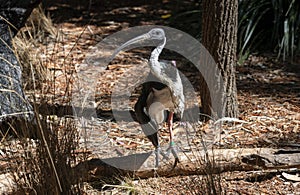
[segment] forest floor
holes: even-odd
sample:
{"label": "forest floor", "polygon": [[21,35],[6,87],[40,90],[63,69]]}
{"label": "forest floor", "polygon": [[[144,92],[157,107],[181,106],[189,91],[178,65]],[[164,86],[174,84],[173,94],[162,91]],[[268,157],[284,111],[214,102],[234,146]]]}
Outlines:
{"label": "forest floor", "polygon": [[[42,83],[42,91],[46,92],[51,96],[55,96],[51,103],[64,104],[66,100],[65,96],[70,93],[66,91],[69,81],[74,75],[75,66],[81,63],[103,38],[126,28],[143,25],[159,25],[172,26],[192,34],[200,31],[194,22],[190,26],[175,22],[170,19],[175,15],[182,12],[196,9],[191,1],[174,2],[168,1],[154,1],[150,3],[143,1],[91,1],[92,5],[89,10],[88,0],[85,6],[78,1],[69,4],[65,1],[45,1],[44,7],[52,19],[55,27],[59,30],[60,38],[54,38],[47,40],[42,40],[37,47],[39,52],[43,54],[44,65],[50,75],[48,81]],[[282,62],[271,54],[253,54],[238,67],[236,75],[238,92],[238,101],[240,114],[239,119],[245,121],[244,123],[225,123],[222,127],[222,134],[217,146],[223,148],[251,148],[256,147],[285,148],[299,148],[300,140],[300,57],[296,58],[293,63]],[[104,140],[108,141],[110,150],[118,153],[127,154],[131,152],[142,151],[152,146],[143,135],[138,124],[134,122],[123,126],[110,120],[108,116],[94,132],[90,132],[90,139],[96,139],[90,149],[94,155],[105,156],[108,152],[103,150]],[[110,188],[111,192],[117,194],[122,192],[126,193],[130,189],[143,194],[201,194],[202,185],[198,176],[178,176],[170,178],[158,177],[145,180],[129,181],[125,184]],[[300,194],[300,183],[287,180],[279,173],[270,178],[264,178],[252,181],[230,179],[236,174],[246,174],[244,173],[224,173],[220,180],[223,190],[227,194]],[[102,72],[98,79],[97,106],[103,111],[110,111],[110,95],[115,84],[124,74],[128,74],[128,69],[138,64],[142,64],[142,60],[135,56],[140,55],[146,59],[149,55],[149,48],[141,51],[122,53]],[[182,63],[179,68],[193,83],[198,95],[197,86],[199,79],[193,68],[187,67]],[[170,51],[162,54],[161,59],[178,59],[179,57]],[[97,190],[89,186],[86,190],[87,194],[97,194]],[[130,102],[131,110],[137,98],[137,94],[133,94]],[[165,145],[168,139],[166,133],[162,132],[162,141]],[[204,123],[201,130],[205,131],[207,127]],[[140,72],[130,72],[134,75]],[[31,93],[30,88],[27,93]]]}

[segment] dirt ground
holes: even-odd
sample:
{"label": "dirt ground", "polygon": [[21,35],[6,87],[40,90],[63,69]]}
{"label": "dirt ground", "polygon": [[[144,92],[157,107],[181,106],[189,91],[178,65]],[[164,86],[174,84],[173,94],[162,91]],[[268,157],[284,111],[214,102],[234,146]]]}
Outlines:
{"label": "dirt ground", "polygon": [[[86,1],[86,5],[78,1],[70,1],[58,0],[54,1],[45,1],[43,6],[52,19],[54,24],[61,33],[61,40],[50,40],[40,43],[40,50],[45,56],[46,61],[45,65],[51,74],[55,74],[54,83],[49,81],[43,84],[43,89],[50,95],[56,95],[53,103],[64,104],[65,98],[61,98],[68,94],[66,90],[68,78],[72,77],[76,65],[80,64],[95,45],[108,35],[126,28],[142,25],[164,25],[174,27],[194,35],[199,31],[196,21],[190,24],[176,23],[169,18],[181,12],[197,9],[192,1],[120,1],[116,0],[106,1]],[[282,62],[271,54],[263,54],[259,55],[252,55],[241,65],[237,66],[237,81],[240,118],[247,123],[224,124],[218,147],[229,148],[249,147],[294,148],[299,149],[300,139],[300,57],[296,58],[293,63]],[[127,124],[123,127],[111,120],[106,120],[105,124],[101,123],[98,131],[91,132],[91,136],[98,137],[98,145],[94,144],[92,150],[95,155],[105,155],[105,151],[99,150],[106,139],[117,152],[125,153],[151,148],[151,144],[144,137],[136,123]],[[279,173],[270,178],[265,178],[255,181],[232,179],[235,175],[247,173],[227,173],[222,175],[221,184],[226,194],[300,194],[300,183],[287,180]],[[141,194],[201,194],[201,182],[197,183],[199,176],[179,176],[172,178],[163,178],[159,177],[146,180],[140,180],[111,188],[110,192],[117,194],[130,191],[128,185],[132,187]],[[103,112],[109,110],[111,89],[128,68],[141,63],[141,59],[134,56],[140,55],[146,59],[149,54],[149,48],[138,52],[131,52],[123,53],[104,71],[99,80],[98,106]],[[182,64],[178,67],[193,82],[197,91],[197,75],[193,69]],[[178,59],[178,55],[167,51],[160,57],[166,59]],[[90,186],[86,190],[87,194],[100,193]],[[132,106],[137,98],[137,94],[132,94]],[[99,137],[98,133],[106,132],[104,137]],[[162,142],[167,142],[167,135],[161,134],[166,137]]]}

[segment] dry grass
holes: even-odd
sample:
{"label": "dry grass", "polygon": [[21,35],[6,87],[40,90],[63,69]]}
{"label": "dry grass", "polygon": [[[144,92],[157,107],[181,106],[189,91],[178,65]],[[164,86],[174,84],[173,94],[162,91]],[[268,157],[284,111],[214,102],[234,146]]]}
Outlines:
{"label": "dry grass", "polygon": [[[45,116],[43,112],[54,113],[53,110],[43,111],[39,110],[39,106],[49,99],[45,93],[41,95],[41,84],[53,77],[46,68],[44,56],[38,46],[40,44],[44,44],[48,41],[54,42],[60,39],[60,33],[53,25],[50,18],[45,15],[41,7],[34,10],[26,25],[18,34],[13,41],[15,53],[23,69],[23,78],[28,78],[24,83],[24,88],[33,90],[32,101],[35,111],[35,115],[32,121],[13,121],[8,124],[8,130],[14,132],[14,137],[5,135],[1,141],[1,150],[5,151],[3,157],[7,163],[6,171],[10,173],[10,181],[12,184],[9,190],[11,194],[80,194],[80,179],[72,171],[72,166],[77,162],[75,151],[78,146],[78,133],[74,119],[65,117],[59,118],[54,115]],[[38,95],[38,103],[36,100]]]}
{"label": "dry grass", "polygon": [[[208,153],[209,150],[213,151],[215,146],[215,142],[219,140],[219,135],[221,132],[221,125],[216,123],[210,123],[209,125],[210,133],[206,132],[206,133],[203,132],[204,126],[200,124],[193,124],[193,132],[197,133],[190,140],[190,146],[195,157],[196,161],[196,166],[203,167],[205,175],[196,175],[188,176],[184,179],[179,182],[183,187],[179,188],[178,193],[179,195],[184,190],[186,194],[206,194],[211,195],[224,194],[221,184],[221,176],[220,172],[215,169],[218,167],[220,167],[214,159],[214,155],[210,156]],[[199,155],[205,150],[206,156]]]}
{"label": "dry grass", "polygon": [[10,151],[17,150],[17,152],[10,156],[10,164],[9,168],[14,182],[17,185],[12,194],[16,193],[25,194],[59,194],[62,192],[66,194],[75,194],[80,191],[77,187],[73,188],[73,184],[76,184],[77,179],[71,169],[72,165],[76,163],[74,152],[78,142],[78,139],[74,123],[69,119],[64,119],[54,120],[48,117],[36,117],[37,125],[28,125],[28,129],[23,129],[29,131],[37,130],[37,139],[21,138],[12,141],[17,144],[9,145]]}
{"label": "dry grass", "polygon": [[34,9],[31,15],[27,21],[24,28],[22,28],[13,40],[13,44],[16,55],[20,63],[22,68],[23,78],[24,78],[23,83],[25,89],[38,89],[42,86],[40,84],[46,80],[49,74],[44,64],[44,60],[43,51],[40,50],[38,46],[40,44],[48,44],[45,42],[54,40],[59,39],[60,35],[59,30],[55,28],[49,16],[46,16],[41,6],[37,7],[39,8]]}

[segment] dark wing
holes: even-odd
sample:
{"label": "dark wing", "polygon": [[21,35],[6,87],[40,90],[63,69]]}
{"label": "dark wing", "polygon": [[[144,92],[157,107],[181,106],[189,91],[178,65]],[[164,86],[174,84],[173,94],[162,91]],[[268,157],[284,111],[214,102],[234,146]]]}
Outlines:
{"label": "dark wing", "polygon": [[145,114],[145,109],[147,105],[147,99],[152,89],[152,88],[159,89],[159,90],[167,86],[163,84],[158,82],[153,81],[153,75],[150,74],[147,80],[149,81],[150,79],[150,82],[146,82],[144,83],[142,88],[142,92],[136,103],[134,108],[138,122],[140,123],[143,131],[146,136],[151,140],[152,144],[156,147],[159,145],[157,132],[159,127],[157,123],[153,120],[152,121],[146,113]]}

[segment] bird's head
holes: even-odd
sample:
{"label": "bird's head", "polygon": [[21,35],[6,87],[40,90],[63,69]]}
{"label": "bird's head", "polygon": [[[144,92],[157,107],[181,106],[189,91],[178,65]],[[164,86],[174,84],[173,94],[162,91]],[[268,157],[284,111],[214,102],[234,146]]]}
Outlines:
{"label": "bird's head", "polygon": [[153,28],[155,29],[151,29],[148,33],[145,34],[148,34],[150,39],[155,40],[163,40],[165,37],[165,33],[163,29],[159,28]]}
{"label": "bird's head", "polygon": [[111,57],[112,60],[122,49],[123,49],[133,44],[134,44],[145,41],[146,40],[162,40],[162,41],[166,39],[164,30],[160,28],[153,28],[148,32],[144,34],[134,38],[128,41],[116,49]]}

